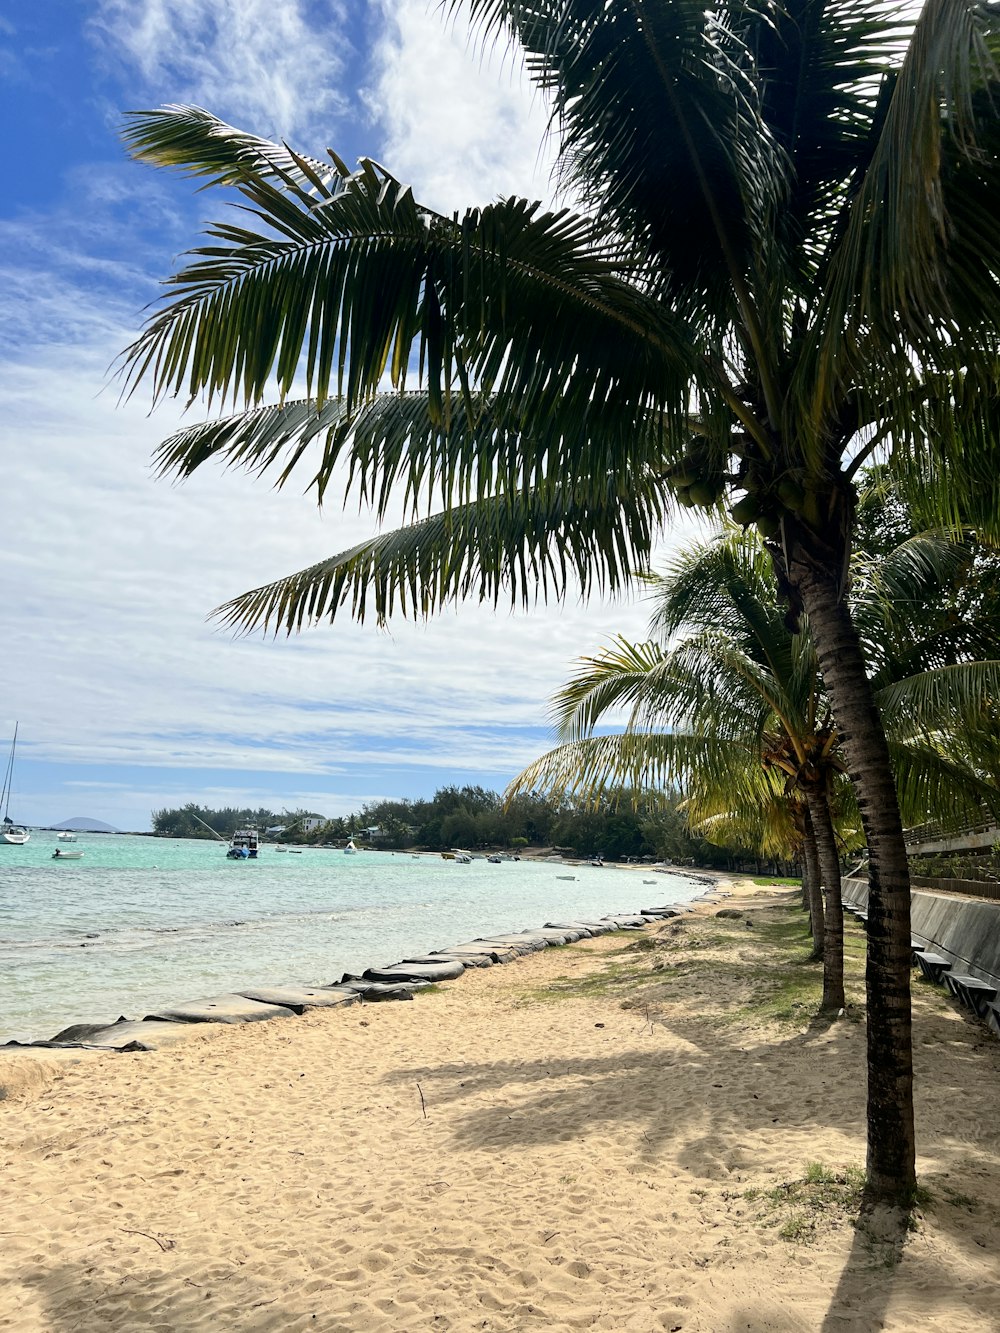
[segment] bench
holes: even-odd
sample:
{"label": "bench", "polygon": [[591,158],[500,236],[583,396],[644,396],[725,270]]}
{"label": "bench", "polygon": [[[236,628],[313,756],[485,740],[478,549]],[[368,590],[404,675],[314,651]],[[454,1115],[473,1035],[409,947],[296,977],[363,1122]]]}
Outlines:
{"label": "bench", "polygon": [[917,962],[924,977],[935,984],[941,984],[944,974],[951,969],[953,963],[949,959],[925,951],[917,955]]}
{"label": "bench", "polygon": [[989,1004],[997,997],[997,987],[972,976],[949,972],[944,978],[947,987],[956,998],[981,1018],[987,1018]]}
{"label": "bench", "polygon": [[915,968],[918,964],[918,955],[926,951],[928,946],[914,939],[911,939],[911,963]]}

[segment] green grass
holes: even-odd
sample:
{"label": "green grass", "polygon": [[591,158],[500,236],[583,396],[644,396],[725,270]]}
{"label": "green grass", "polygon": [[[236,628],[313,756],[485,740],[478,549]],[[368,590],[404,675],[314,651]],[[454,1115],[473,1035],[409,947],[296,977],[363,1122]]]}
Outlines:
{"label": "green grass", "polygon": [[[720,983],[712,988],[722,1011],[704,1020],[728,1028],[741,1023],[767,1021],[793,1029],[803,1029],[819,1013],[822,997],[822,963],[810,958],[812,947],[806,915],[792,895],[787,895],[769,906],[749,908],[739,919],[695,916],[628,938],[589,967],[559,977],[546,985],[522,991],[515,1004],[553,1003],[563,999],[602,997],[629,1009],[647,1007],[658,1018],[657,1007],[667,1003],[673,982],[702,972],[718,972]],[[862,1013],[865,935],[852,921],[845,930],[845,960],[848,977],[848,1017],[855,1019]],[[720,964],[717,951],[724,949],[732,953],[734,945],[737,953]]]}
{"label": "green grass", "polygon": [[764,886],[789,886],[798,888],[802,886],[801,879],[775,877],[754,877],[752,881],[754,884]]}
{"label": "green grass", "polygon": [[762,1226],[776,1228],[779,1238],[792,1243],[809,1243],[831,1222],[853,1220],[860,1208],[864,1183],[864,1171],[859,1166],[833,1170],[820,1162],[811,1162],[806,1165],[803,1178],[782,1182],[769,1189],[750,1187],[742,1192],[743,1202],[753,1205],[754,1219]]}

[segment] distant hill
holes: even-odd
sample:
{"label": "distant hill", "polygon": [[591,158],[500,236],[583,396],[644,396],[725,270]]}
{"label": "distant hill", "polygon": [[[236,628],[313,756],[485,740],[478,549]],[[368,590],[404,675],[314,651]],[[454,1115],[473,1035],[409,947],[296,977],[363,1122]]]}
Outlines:
{"label": "distant hill", "polygon": [[75,817],[49,827],[55,830],[60,831],[76,831],[106,833],[120,833],[121,831],[113,826],[96,819],[88,817]]}

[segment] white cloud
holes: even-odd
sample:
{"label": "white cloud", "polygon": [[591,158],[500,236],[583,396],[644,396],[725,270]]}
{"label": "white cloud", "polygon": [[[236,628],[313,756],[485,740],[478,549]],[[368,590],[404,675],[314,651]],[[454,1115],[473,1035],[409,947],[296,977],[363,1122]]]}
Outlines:
{"label": "white cloud", "polygon": [[500,195],[517,194],[534,199],[550,197],[551,146],[544,143],[549,111],[524,74],[519,57],[500,46],[483,46],[473,37],[463,8],[449,21],[440,7],[423,0],[380,0],[385,29],[373,52],[373,78],[367,97],[384,132],[384,163],[397,176],[413,183],[420,201],[444,211],[485,203]]}
{"label": "white cloud", "polygon": [[129,66],[157,101],[195,102],[268,137],[306,137],[328,129],[345,104],[338,85],[345,61],[344,14],[340,4],[324,3],[308,11],[304,0],[98,0],[92,29],[106,49]]}

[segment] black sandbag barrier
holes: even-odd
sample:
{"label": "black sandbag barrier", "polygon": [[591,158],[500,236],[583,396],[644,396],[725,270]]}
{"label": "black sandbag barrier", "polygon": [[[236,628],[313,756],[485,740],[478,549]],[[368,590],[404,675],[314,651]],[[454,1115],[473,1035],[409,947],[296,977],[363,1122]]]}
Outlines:
{"label": "black sandbag barrier", "polygon": [[288,986],[249,988],[238,993],[245,998],[266,1004],[277,1005],[287,1008],[300,1016],[307,1008],[328,1008],[356,1002],[356,998],[352,992],[336,993],[328,989]]}
{"label": "black sandbag barrier", "polygon": [[580,938],[592,937],[599,933],[603,933],[593,924],[586,924],[578,922],[566,923],[557,923],[549,922],[545,924],[544,930],[549,930],[567,932],[572,931],[578,933]]}
{"label": "black sandbag barrier", "polygon": [[188,1040],[197,1033],[191,1025],[164,1020],[132,1020],[122,1017],[112,1024],[82,1024],[72,1025],[56,1035],[52,1042],[76,1046],[83,1045],[88,1047],[119,1051],[144,1051],[161,1049]]}
{"label": "black sandbag barrier", "polygon": [[0,1047],[0,1051],[14,1050],[91,1051],[95,1053],[152,1051],[178,1044],[198,1034],[197,1028],[192,1025],[162,1021],[129,1020],[122,1018],[112,1024],[75,1024],[63,1030],[50,1040],[20,1042],[13,1039]]}
{"label": "black sandbag barrier", "polygon": [[507,936],[501,935],[489,938],[485,943],[525,954],[539,951],[547,947],[550,941],[543,936],[533,935],[522,933],[515,933]]}
{"label": "black sandbag barrier", "polygon": [[219,996],[189,1001],[173,1006],[166,1006],[157,1012],[146,1015],[144,1021],[160,1020],[179,1023],[192,1023],[207,1022],[236,1024],[259,1021],[275,1018],[287,1018],[292,1016],[292,1010],[276,1004],[267,1004],[245,998],[238,994],[225,994]]}
{"label": "black sandbag barrier", "polygon": [[492,952],[475,953],[468,953],[452,950],[443,950],[439,954],[428,956],[430,961],[460,961],[465,968],[489,968],[499,961]]}
{"label": "black sandbag barrier", "polygon": [[364,978],[375,981],[392,982],[411,980],[426,981],[432,983],[456,979],[462,975],[465,969],[461,961],[447,961],[442,960],[429,963],[407,963],[403,962],[383,967],[365,969]]}
{"label": "black sandbag barrier", "polygon": [[602,919],[615,923],[621,929],[629,929],[640,928],[648,924],[649,918],[645,917],[641,914],[627,915],[629,914],[614,914]]}
{"label": "black sandbag barrier", "polygon": [[458,944],[439,951],[433,951],[431,956],[446,959],[457,959],[467,964],[469,959],[481,959],[485,961],[479,965],[486,965],[508,963],[531,950],[523,947],[516,950],[507,946],[489,943],[480,940]]}
{"label": "black sandbag barrier", "polygon": [[423,981],[412,981],[404,983],[382,983],[346,974],[338,986],[352,990],[366,1003],[393,1000],[412,1000],[414,991],[425,987],[431,983]]}
{"label": "black sandbag barrier", "polygon": [[451,951],[442,951],[441,953],[407,957],[400,961],[402,965],[421,964],[437,964],[452,961],[461,961],[464,967],[491,966],[492,958],[487,955],[468,955],[464,958],[459,958],[457,954],[453,958],[449,957]]}

